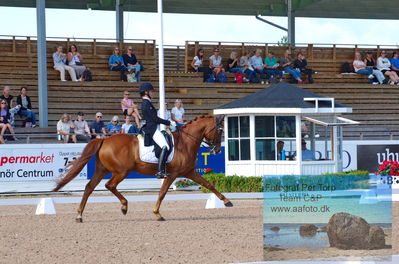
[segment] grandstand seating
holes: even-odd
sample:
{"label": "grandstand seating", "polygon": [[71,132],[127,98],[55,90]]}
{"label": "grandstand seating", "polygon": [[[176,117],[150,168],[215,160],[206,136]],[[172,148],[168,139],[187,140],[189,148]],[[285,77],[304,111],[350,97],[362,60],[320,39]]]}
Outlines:
{"label": "grandstand seating", "polygon": [[[124,90],[129,90],[134,101],[139,102],[138,89],[139,83],[127,83],[119,81],[119,73],[109,71],[107,65],[109,55],[116,44],[122,47],[132,45],[135,53],[139,60],[143,62],[145,70],[142,74],[142,81],[151,81],[157,88],[158,78],[155,42],[150,40],[123,44],[93,41],[75,42],[83,56],[85,64],[93,71],[93,82],[60,82],[58,72],[53,70],[51,56],[58,44],[66,46],[73,41],[48,41],[48,99],[49,125],[54,127],[60,116],[65,112],[73,115],[78,111],[86,112],[86,120],[92,120],[96,111],[102,111],[104,115],[104,120],[108,121],[113,115],[121,115],[120,102]],[[323,48],[310,46],[293,49],[293,54],[300,50],[305,53],[310,67],[320,72],[315,78],[315,84],[301,85],[305,89],[328,97],[332,97],[341,102],[347,104],[353,108],[353,113],[346,116],[363,124],[358,127],[346,128],[344,134],[346,138],[360,139],[361,138],[386,139],[399,137],[399,122],[397,118],[399,101],[398,97],[399,89],[395,86],[383,85],[373,86],[368,84],[366,77],[358,75],[340,75],[341,64],[346,61],[350,62],[357,48]],[[191,44],[187,41],[185,52],[168,47],[169,53],[164,53],[168,58],[166,69],[181,69],[181,71],[169,71],[165,72],[166,97],[170,107],[175,98],[182,98],[187,114],[187,118],[191,118],[197,115],[210,113],[215,107],[263,89],[266,85],[254,84],[236,84],[231,82],[226,84],[210,83],[203,83],[201,74],[182,70],[188,69],[199,43]],[[38,112],[37,83],[37,71],[36,42],[29,39],[1,39],[0,44],[0,86],[8,85],[12,87],[12,94],[17,95],[20,87],[24,85],[29,87],[29,91],[35,111]],[[260,46],[240,45],[221,45],[222,55],[226,60],[233,49],[239,51]],[[278,58],[287,47],[270,46],[263,45],[264,52],[272,49]],[[200,44],[205,50],[206,57],[216,45]],[[25,129],[20,131],[26,133]]]}

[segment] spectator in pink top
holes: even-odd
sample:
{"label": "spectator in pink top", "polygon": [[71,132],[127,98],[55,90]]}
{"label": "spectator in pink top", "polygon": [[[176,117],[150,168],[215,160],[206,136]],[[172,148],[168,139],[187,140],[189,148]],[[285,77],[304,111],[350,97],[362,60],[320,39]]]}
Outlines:
{"label": "spectator in pink top", "polygon": [[133,116],[135,119],[136,124],[140,127],[140,121],[141,117],[138,110],[137,104],[136,104],[130,99],[129,98],[129,93],[128,91],[124,91],[124,96],[122,100],[121,101],[121,105],[123,113],[126,116]]}

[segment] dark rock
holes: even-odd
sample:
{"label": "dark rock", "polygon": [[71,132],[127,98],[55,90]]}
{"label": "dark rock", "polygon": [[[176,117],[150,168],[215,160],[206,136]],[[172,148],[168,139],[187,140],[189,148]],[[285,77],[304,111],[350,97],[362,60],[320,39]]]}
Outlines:
{"label": "dark rock", "polygon": [[379,249],[384,248],[386,247],[385,242],[385,234],[381,227],[375,226],[371,226],[369,232],[369,236],[368,240],[370,247],[370,249]]}
{"label": "dark rock", "polygon": [[335,213],[330,219],[327,228],[327,233],[329,241],[331,247],[335,247],[341,249],[376,249],[385,248],[385,236],[383,230],[379,227],[368,224],[363,218],[353,215],[346,213]]}
{"label": "dark rock", "polygon": [[304,225],[301,225],[299,231],[301,236],[314,236],[317,232],[318,227],[312,224],[308,224]]}
{"label": "dark rock", "polygon": [[264,250],[269,252],[276,251],[281,251],[286,250],[278,246],[264,246]]}
{"label": "dark rock", "polygon": [[271,227],[270,230],[274,231],[278,231],[281,229],[279,227],[275,226],[273,227]]}

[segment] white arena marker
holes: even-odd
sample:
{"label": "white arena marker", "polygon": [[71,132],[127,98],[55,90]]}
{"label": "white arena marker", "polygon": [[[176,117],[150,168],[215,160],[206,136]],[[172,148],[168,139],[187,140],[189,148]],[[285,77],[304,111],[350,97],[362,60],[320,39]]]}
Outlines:
{"label": "white arena marker", "polygon": [[56,214],[56,212],[52,198],[41,198],[37,206],[36,213],[35,213],[36,215],[49,214]]}
{"label": "white arena marker", "polygon": [[210,209],[221,208],[225,208],[224,202],[219,199],[215,194],[211,194],[209,199],[207,201],[205,209]]}

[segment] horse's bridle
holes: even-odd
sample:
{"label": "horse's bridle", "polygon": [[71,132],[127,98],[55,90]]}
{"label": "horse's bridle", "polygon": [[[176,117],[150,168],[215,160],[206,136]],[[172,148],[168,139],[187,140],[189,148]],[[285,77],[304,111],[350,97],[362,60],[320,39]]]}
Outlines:
{"label": "horse's bridle", "polygon": [[213,131],[214,131],[213,141],[209,142],[206,140],[198,138],[188,133],[182,129],[178,129],[178,133],[182,132],[183,133],[187,135],[193,139],[201,143],[205,143],[210,152],[214,154],[219,154],[216,151],[217,146],[221,144],[221,140],[222,138],[221,136],[224,130],[223,129],[223,116],[221,117],[217,117],[215,120],[215,126],[209,132],[209,133]]}

